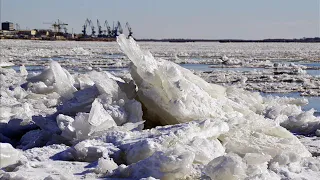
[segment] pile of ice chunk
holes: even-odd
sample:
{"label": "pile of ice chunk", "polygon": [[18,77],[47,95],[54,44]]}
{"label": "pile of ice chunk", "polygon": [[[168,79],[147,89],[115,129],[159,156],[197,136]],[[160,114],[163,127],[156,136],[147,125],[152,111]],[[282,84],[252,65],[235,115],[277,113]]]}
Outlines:
{"label": "pile of ice chunk", "polygon": [[14,149],[11,144],[7,143],[0,143],[0,151],[1,149],[0,156],[0,168],[6,167],[6,166],[14,164],[18,162],[22,157],[22,153],[18,150]]}
{"label": "pile of ice chunk", "polygon": [[[71,74],[57,63],[52,61],[49,68],[36,75],[28,74],[22,66],[20,74],[1,68],[1,81],[5,84],[1,89],[1,111],[1,127],[0,142],[6,141],[25,151],[16,150],[9,144],[1,143],[1,167],[0,178],[19,178],[23,176],[28,179],[83,178],[180,179],[284,179],[320,177],[320,160],[309,152],[291,132],[312,135],[319,131],[319,118],[313,116],[311,111],[303,112],[300,107],[304,100],[263,98],[258,94],[231,87],[224,87],[208,83],[188,70],[166,60],[154,58],[151,53],[141,50],[133,39],[120,35],[118,39],[119,46],[132,62],[130,69],[131,78],[114,77],[111,73],[91,71],[85,74]],[[19,134],[12,137],[12,132],[19,132]],[[22,157],[22,161],[14,157]]]}

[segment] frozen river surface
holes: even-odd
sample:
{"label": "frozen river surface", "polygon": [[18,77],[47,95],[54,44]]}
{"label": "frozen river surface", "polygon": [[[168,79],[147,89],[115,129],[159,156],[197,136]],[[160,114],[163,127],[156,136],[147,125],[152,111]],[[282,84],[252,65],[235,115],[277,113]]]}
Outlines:
{"label": "frozen river surface", "polygon": [[[251,91],[257,91],[267,93],[271,95],[284,95],[298,98],[297,93],[307,97],[312,103],[308,107],[314,108],[320,112],[319,98],[316,97],[320,95],[320,46],[318,43],[314,44],[294,43],[165,43],[139,42],[140,46],[149,51],[156,57],[160,57],[175,62],[188,69],[193,70],[209,82],[227,85],[235,85]],[[124,71],[128,71],[129,60],[118,47],[116,42],[57,42],[35,41],[20,41],[5,40],[1,42],[0,61],[11,62],[15,64],[12,68],[19,72],[19,67],[23,64],[29,72],[39,72],[46,68],[51,60],[59,62],[65,68],[71,72],[84,72],[91,70],[108,71],[114,73],[118,73]]]}
{"label": "frozen river surface", "polygon": [[121,37],[118,42],[77,42],[1,40],[0,45],[1,114],[0,119],[0,179],[95,179],[99,178],[114,179],[120,178],[131,179],[213,179],[304,179],[317,180],[320,176],[320,73],[320,44],[286,43],[165,43],[139,42],[140,47],[132,40]]}

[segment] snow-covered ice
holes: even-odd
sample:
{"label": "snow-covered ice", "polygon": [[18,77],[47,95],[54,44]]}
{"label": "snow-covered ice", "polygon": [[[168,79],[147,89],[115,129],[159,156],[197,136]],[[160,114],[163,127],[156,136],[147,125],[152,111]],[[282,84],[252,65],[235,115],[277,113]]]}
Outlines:
{"label": "snow-covered ice", "polygon": [[[305,99],[281,97],[263,97],[257,92],[252,92],[242,89],[255,78],[259,79],[264,73],[252,72],[247,76],[243,76],[239,73],[233,76],[239,80],[231,86],[221,77],[211,77],[209,83],[191,71],[173,62],[187,62],[200,63],[193,60],[182,60],[182,57],[202,56],[229,66],[241,65],[268,57],[268,59],[283,58],[308,58],[315,62],[319,57],[318,50],[308,44],[294,45],[289,48],[283,44],[252,45],[218,44],[212,50],[205,44],[175,44],[175,51],[165,42],[154,47],[151,43],[142,44],[142,49],[133,39],[120,35],[118,39],[119,48],[113,43],[97,43],[93,49],[85,42],[49,42],[35,41],[31,49],[29,41],[5,41],[1,44],[5,53],[1,55],[1,62],[12,62],[19,66],[18,70],[0,67],[1,92],[0,141],[0,150],[1,162],[0,179],[93,179],[102,178],[151,179],[318,179],[320,175],[319,141],[320,117],[314,116],[314,110],[303,111],[301,107],[309,102]],[[319,82],[317,78],[305,74],[306,67],[293,64],[286,65],[278,64],[276,67],[299,74],[305,85],[317,95]],[[113,73],[105,72],[100,68],[105,65],[109,67],[129,67],[128,71]],[[268,61],[251,63],[251,67],[274,67],[275,63]],[[41,62],[43,67],[42,72],[31,72],[27,65],[34,65]],[[101,60],[101,54],[107,47],[109,51],[107,57]],[[279,75],[279,81],[292,78]],[[58,56],[70,59],[69,60],[53,59]],[[209,73],[200,72],[203,78]],[[46,56],[51,59],[40,60]],[[126,55],[128,59],[121,54],[120,50]],[[220,74],[225,77],[228,73]],[[242,61],[239,56],[247,60]],[[170,60],[169,55],[175,58]]]}

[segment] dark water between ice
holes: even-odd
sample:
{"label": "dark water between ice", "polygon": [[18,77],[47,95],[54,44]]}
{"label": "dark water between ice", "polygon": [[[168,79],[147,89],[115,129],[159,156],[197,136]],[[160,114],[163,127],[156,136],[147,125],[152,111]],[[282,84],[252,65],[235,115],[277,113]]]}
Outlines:
{"label": "dark water between ice", "polygon": [[[244,67],[230,68],[212,68],[210,64],[179,64],[183,67],[191,70],[200,71],[233,71],[246,72],[258,70],[263,70],[263,68],[248,68]],[[303,110],[308,110],[312,108],[313,108],[317,111],[316,115],[320,116],[320,97],[304,97],[308,99],[309,103],[308,105],[304,106],[303,105]],[[299,93],[262,93],[262,96],[273,95],[271,96],[290,97],[298,98],[300,97]],[[32,66],[25,66],[28,72],[35,72],[35,73],[43,71],[45,67],[43,66],[34,65]],[[320,67],[320,63],[315,62],[309,63],[311,62],[295,62],[295,64],[300,64],[309,67]],[[101,68],[102,70],[110,72],[120,72],[118,71],[128,70],[128,68],[118,68],[108,67],[106,68]],[[123,58],[123,55],[119,54],[105,54],[104,58],[108,58],[112,59],[119,58]],[[49,57],[47,58],[42,58],[42,60],[47,61],[47,60],[62,61],[67,60],[66,58],[62,57]],[[314,76],[320,76],[320,70],[307,70],[307,73]],[[18,72],[20,71],[19,66],[13,66],[12,68]],[[292,62],[288,62],[282,61],[282,63],[290,63]]]}
{"label": "dark water between ice", "polygon": [[108,59],[123,59],[125,56],[122,54],[111,54],[107,53],[103,55],[103,58]]}
{"label": "dark water between ice", "polygon": [[[27,71],[30,72],[40,72],[44,70],[45,68],[44,66],[40,66],[36,65],[34,66],[25,66]],[[11,68],[15,70],[16,72],[20,72],[20,66],[12,66]]]}
{"label": "dark water between ice", "polygon": [[[218,67],[216,68],[211,65],[205,64],[180,64],[181,66],[185,68],[194,70],[199,71],[235,71],[244,72],[259,71],[266,70],[268,69],[260,68],[255,68],[241,67],[231,68],[233,67],[223,68]],[[312,76],[320,76],[320,70],[318,69],[308,69],[306,70],[307,74],[308,74]],[[317,63],[310,64],[313,65],[317,64],[316,65],[318,66],[307,66],[307,64],[305,64],[305,66],[310,67],[315,67],[320,66],[320,63],[316,64]]]}
{"label": "dark water between ice", "polygon": [[180,66],[184,67],[184,68],[192,70],[205,71],[231,71],[248,72],[258,70],[262,70],[265,68],[256,68],[238,67],[233,68],[231,67],[226,68],[216,67],[216,68],[209,64],[180,64]]}

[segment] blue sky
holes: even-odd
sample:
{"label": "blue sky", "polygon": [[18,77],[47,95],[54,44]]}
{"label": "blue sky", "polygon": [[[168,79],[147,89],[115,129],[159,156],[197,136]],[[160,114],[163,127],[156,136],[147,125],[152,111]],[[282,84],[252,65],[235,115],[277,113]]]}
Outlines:
{"label": "blue sky", "polygon": [[128,21],[132,27],[135,38],[202,38],[219,39],[223,38],[252,39],[275,38],[295,38],[320,36],[320,0],[267,0],[263,1],[255,0],[197,0],[112,0],[23,0],[0,0],[2,5],[1,14],[1,20],[19,23],[21,28],[49,28],[49,24],[42,24],[45,22],[53,22],[58,19],[69,24],[68,30],[80,33],[86,17],[92,20],[96,23],[96,18],[103,22],[107,19],[111,25],[113,21],[119,20],[123,25]]}

